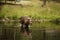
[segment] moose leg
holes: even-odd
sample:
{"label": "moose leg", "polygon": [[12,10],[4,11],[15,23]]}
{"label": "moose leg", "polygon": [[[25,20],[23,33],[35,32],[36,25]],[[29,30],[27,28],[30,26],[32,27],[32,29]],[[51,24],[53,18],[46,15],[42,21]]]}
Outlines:
{"label": "moose leg", "polygon": [[22,24],[21,27],[21,31],[23,34],[24,30],[24,26],[23,28],[24,24]]}

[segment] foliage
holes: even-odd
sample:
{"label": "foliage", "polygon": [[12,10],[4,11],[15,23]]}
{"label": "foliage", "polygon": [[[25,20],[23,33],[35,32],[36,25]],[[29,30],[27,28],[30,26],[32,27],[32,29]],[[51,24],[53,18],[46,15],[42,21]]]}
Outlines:
{"label": "foliage", "polygon": [[[33,19],[54,19],[54,18],[57,18],[60,17],[60,3],[54,3],[54,2],[51,2],[49,3],[47,2],[46,6],[45,7],[41,7],[42,4],[42,2],[34,2],[32,3],[33,5],[32,7],[29,7],[29,6],[23,6],[22,8],[20,5],[4,5],[1,11],[1,15],[0,15],[3,18],[3,16],[10,17],[12,19],[20,18],[21,16],[31,16]],[[3,16],[2,15],[3,15]]]}

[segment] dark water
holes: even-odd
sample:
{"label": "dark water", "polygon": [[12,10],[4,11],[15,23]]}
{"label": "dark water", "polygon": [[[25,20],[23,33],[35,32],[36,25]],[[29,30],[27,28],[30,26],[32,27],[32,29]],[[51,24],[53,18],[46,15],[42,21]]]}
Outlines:
{"label": "dark water", "polygon": [[30,26],[30,30],[33,32],[31,32],[32,34],[32,38],[26,38],[25,36],[25,39],[22,35],[21,37],[20,27],[20,23],[18,22],[0,22],[0,40],[60,40],[60,25],[55,24],[48,22],[39,23],[35,22]]}

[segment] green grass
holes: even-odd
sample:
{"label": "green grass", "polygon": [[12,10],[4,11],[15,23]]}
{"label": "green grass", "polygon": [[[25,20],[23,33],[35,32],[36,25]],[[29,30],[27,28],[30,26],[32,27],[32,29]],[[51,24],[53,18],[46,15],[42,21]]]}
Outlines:
{"label": "green grass", "polygon": [[18,5],[5,5],[3,6],[0,14],[1,14],[0,17],[1,15],[12,18],[14,17],[18,18],[22,16],[30,16],[34,19],[40,19],[38,18],[46,19],[50,19],[59,18],[60,16],[60,3],[56,3],[52,2],[48,3],[48,1],[45,7],[41,7],[42,3],[42,1],[39,2],[39,1],[31,3],[34,5],[31,7],[22,5],[24,6],[22,7]]}

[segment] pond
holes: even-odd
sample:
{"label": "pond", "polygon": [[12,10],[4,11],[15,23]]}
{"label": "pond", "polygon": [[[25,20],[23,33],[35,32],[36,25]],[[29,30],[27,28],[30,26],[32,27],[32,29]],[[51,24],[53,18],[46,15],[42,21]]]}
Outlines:
{"label": "pond", "polygon": [[32,38],[28,37],[24,37],[21,35],[20,28],[20,23],[18,22],[0,22],[0,40],[60,40],[60,25],[58,24],[56,24],[48,22],[33,22],[31,26],[30,24],[30,29],[32,32],[31,31],[32,35]]}

